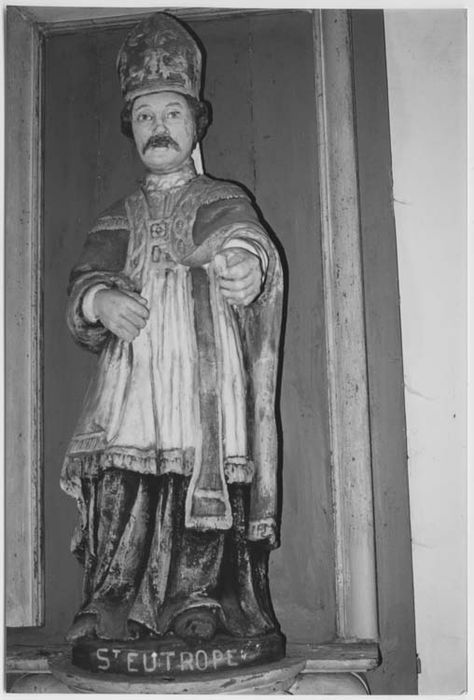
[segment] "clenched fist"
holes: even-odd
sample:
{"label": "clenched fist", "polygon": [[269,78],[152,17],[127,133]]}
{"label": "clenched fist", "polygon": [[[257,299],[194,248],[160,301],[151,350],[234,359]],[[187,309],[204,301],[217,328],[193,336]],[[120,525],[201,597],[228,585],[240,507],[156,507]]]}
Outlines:
{"label": "clenched fist", "polygon": [[149,314],[147,301],[137,293],[115,289],[100,289],[95,295],[93,301],[94,313],[104,326],[122,340],[129,342],[133,341],[139,334],[146,324]]}
{"label": "clenched fist", "polygon": [[263,278],[262,265],[259,257],[246,249],[238,247],[230,247],[216,254],[214,261],[219,281],[219,285],[223,295],[230,304],[247,306],[261,293]]}

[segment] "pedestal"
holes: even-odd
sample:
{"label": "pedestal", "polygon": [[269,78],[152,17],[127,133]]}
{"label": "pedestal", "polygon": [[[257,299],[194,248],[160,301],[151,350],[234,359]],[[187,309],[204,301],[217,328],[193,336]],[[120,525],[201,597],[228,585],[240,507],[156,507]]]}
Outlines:
{"label": "pedestal", "polygon": [[[367,682],[370,678],[370,674],[380,663],[380,652],[376,643],[340,641],[319,645],[289,643],[287,647],[287,655],[284,659],[266,664],[262,662],[242,669],[227,668],[212,674],[188,675],[177,682],[172,683],[170,679],[145,678],[146,684],[151,690],[140,690],[129,676],[119,676],[83,671],[72,665],[70,648],[65,644],[42,644],[10,646],[7,652],[6,677],[6,690],[10,693],[29,693],[118,692],[140,692],[173,693],[188,692],[216,694],[239,693],[243,694],[282,693],[293,695],[361,695],[370,694]],[[128,690],[123,690],[124,684],[128,685]]]}
{"label": "pedestal", "polygon": [[131,641],[112,641],[101,639],[86,639],[76,642],[71,651],[71,660],[75,667],[96,673],[125,675],[131,677],[171,677],[177,680],[194,672],[198,676],[221,671],[231,672],[238,668],[273,663],[285,657],[285,639],[278,631],[257,637],[238,638],[218,633],[212,640],[184,640],[174,636],[168,636],[161,639],[148,638]]}
{"label": "pedestal", "polygon": [[167,676],[157,677],[135,676],[85,671],[72,664],[69,655],[64,655],[50,662],[51,672],[58,681],[68,687],[74,693],[102,693],[106,694],[117,693],[172,694],[262,694],[285,693],[294,685],[296,677],[305,667],[305,659],[283,659],[272,663],[244,668],[229,669],[212,673],[190,673],[184,676]]}

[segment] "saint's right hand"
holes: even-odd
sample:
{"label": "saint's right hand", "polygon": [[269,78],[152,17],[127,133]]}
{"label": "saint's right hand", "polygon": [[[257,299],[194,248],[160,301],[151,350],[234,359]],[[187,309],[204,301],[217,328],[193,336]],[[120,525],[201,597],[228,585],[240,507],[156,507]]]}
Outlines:
{"label": "saint's right hand", "polygon": [[146,324],[149,315],[148,302],[137,293],[115,289],[102,289],[96,293],[93,301],[94,311],[97,317],[104,326],[122,340],[129,342],[133,341],[139,334]]}

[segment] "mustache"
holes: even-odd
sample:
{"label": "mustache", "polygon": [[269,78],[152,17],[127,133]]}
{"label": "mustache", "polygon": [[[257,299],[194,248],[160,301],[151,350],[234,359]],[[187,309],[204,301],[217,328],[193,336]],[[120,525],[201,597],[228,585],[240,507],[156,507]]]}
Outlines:
{"label": "mustache", "polygon": [[169,147],[173,148],[179,152],[180,148],[178,144],[172,137],[167,134],[160,134],[158,135],[152,135],[148,140],[143,148],[143,154],[145,154],[148,149],[156,147]]}

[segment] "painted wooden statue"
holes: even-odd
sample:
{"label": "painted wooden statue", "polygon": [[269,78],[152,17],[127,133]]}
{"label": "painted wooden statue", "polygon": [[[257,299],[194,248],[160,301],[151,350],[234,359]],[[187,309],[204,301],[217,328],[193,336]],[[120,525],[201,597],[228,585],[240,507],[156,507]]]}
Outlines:
{"label": "painted wooden statue", "polygon": [[[236,642],[255,640],[254,650],[266,647],[261,640],[271,639],[265,658],[279,658],[283,653],[283,639],[273,612],[267,580],[268,552],[277,545],[277,436],[274,410],[282,300],[282,272],[278,255],[247,194],[238,185],[197,174],[190,154],[205,132],[208,120],[206,104],[200,100],[201,58],[197,44],[183,25],[168,14],[158,13],[139,23],[129,34],[118,55],[118,70],[123,96],[122,131],[134,141],[147,172],[141,187],[103,213],[88,235],[80,260],[71,273],[68,324],[77,343],[99,355],[98,365],[64,463],[61,482],[65,491],[77,499],[81,519],[72,546],[84,566],[84,600],[67,637],[84,655],[87,643],[97,639],[94,670],[117,670],[103,640],[112,640],[120,650],[143,642],[156,651],[158,642],[182,649],[234,639],[233,651],[244,648]],[[253,656],[235,652],[230,666],[251,661]]]}

